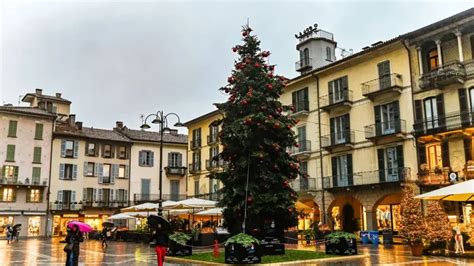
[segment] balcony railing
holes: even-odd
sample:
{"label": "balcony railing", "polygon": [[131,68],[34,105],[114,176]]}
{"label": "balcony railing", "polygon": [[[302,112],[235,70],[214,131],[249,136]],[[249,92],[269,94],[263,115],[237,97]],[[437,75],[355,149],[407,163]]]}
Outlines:
{"label": "balcony railing", "polygon": [[110,201],[83,201],[78,204],[82,205],[82,209],[87,208],[122,208],[130,206],[130,202],[128,200],[124,201],[117,201],[114,200]]}
{"label": "balcony railing", "polygon": [[[152,202],[156,203],[159,202],[159,194],[134,194],[134,198],[133,202],[136,204],[147,202]],[[187,199],[186,194],[162,194],[162,200],[170,200],[177,201]]]}
{"label": "balcony railing", "polygon": [[416,136],[435,134],[436,133],[460,129],[474,125],[474,112],[452,112],[442,116],[435,117],[429,120],[415,121],[414,125],[413,125]]}
{"label": "balcony railing", "polygon": [[398,168],[386,169],[371,171],[359,172],[342,176],[337,176],[325,177],[324,183],[326,188],[339,188],[357,186],[369,185],[391,183],[401,182],[410,179],[411,174],[411,170],[407,166],[402,168]]}
{"label": "balcony railing", "polygon": [[196,149],[201,147],[201,139],[197,139],[195,140],[191,140],[191,149]]}
{"label": "balcony railing", "polygon": [[399,120],[393,120],[385,122],[382,122],[367,126],[365,126],[365,136],[368,140],[369,139],[391,135],[399,133],[405,133],[406,131],[406,121],[401,119],[397,119]]}
{"label": "balcony railing", "polygon": [[0,177],[0,184],[10,185],[14,185],[35,186],[47,186],[48,184],[48,179],[44,178],[43,179],[26,177],[28,178],[8,177]]}
{"label": "balcony railing", "polygon": [[186,167],[168,166],[165,168],[166,175],[175,175],[184,176],[186,173]]}
{"label": "balcony railing", "polygon": [[469,60],[464,62],[464,67],[466,74],[466,76],[470,76],[474,75],[474,60]]}
{"label": "balcony railing", "polygon": [[294,111],[290,111],[289,114],[293,116],[303,115],[307,115],[309,111],[309,101],[307,100],[301,100],[303,101],[298,101],[295,103],[294,104]]}
{"label": "balcony railing", "polygon": [[82,204],[76,203],[58,202],[54,202],[56,203],[50,203],[50,210],[57,211],[62,211],[60,210],[67,211],[77,211],[82,210]]}
{"label": "balcony railing", "polygon": [[402,74],[393,73],[392,74],[362,83],[362,93],[364,96],[371,97],[381,93],[388,92],[394,90],[400,90],[402,87]]}
{"label": "balcony railing", "polygon": [[312,58],[307,58],[300,60],[295,63],[295,67],[296,71],[301,71],[309,69],[313,68],[312,67]]}
{"label": "balcony railing", "polygon": [[207,138],[207,144],[210,145],[217,144],[218,140],[218,139],[217,135],[208,135]]}
{"label": "balcony railing", "polygon": [[353,144],[355,140],[355,135],[354,131],[344,131],[340,132],[335,132],[321,137],[321,145],[322,147],[327,149],[332,148],[338,146],[342,146],[350,144]]}
{"label": "balcony railing", "polygon": [[429,72],[425,73],[420,77],[419,84],[420,88],[425,89],[442,87],[447,85],[459,83],[463,83],[466,77],[466,71],[464,67],[464,64],[456,60],[457,61],[450,62],[443,65],[436,69]]}
{"label": "balcony railing", "polygon": [[321,109],[325,110],[325,111],[329,110],[333,108],[337,108],[339,106],[346,105],[350,106],[353,100],[353,94],[351,90],[343,90],[340,95],[334,93],[331,95],[320,96],[320,101]]}
{"label": "balcony railing", "polygon": [[294,190],[298,192],[305,191],[314,191],[318,189],[317,179],[315,178],[301,178],[301,177],[298,179],[292,180],[290,185],[293,189]]}
{"label": "balcony railing", "polygon": [[193,174],[198,173],[201,169],[201,162],[196,162],[189,164],[189,165],[188,169],[189,173]]}
{"label": "balcony railing", "polygon": [[201,199],[211,200],[216,201],[221,200],[223,198],[223,194],[219,192],[215,192],[213,193],[209,193],[194,195],[193,197]]}
{"label": "balcony railing", "polygon": [[208,159],[210,160],[206,160],[206,169],[209,170],[215,170],[220,168],[224,166],[225,164],[223,160],[222,159],[216,160]]}
{"label": "balcony railing", "polygon": [[291,150],[291,154],[293,155],[297,155],[305,153],[310,153],[311,151],[311,141],[309,140],[304,140],[302,141],[298,141],[298,147],[292,147]]}

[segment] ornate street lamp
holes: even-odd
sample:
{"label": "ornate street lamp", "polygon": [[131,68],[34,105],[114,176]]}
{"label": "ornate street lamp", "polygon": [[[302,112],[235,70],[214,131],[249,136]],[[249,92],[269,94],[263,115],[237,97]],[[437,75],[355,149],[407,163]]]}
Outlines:
{"label": "ornate street lamp", "polygon": [[164,114],[164,111],[157,111],[157,114],[149,114],[145,119],[143,123],[140,128],[144,130],[152,128],[147,123],[148,118],[153,117],[152,124],[159,124],[160,142],[160,149],[159,172],[159,199],[158,216],[162,216],[162,210],[163,212],[162,203],[162,178],[163,166],[162,168],[163,160],[163,135],[165,131],[170,131],[170,128],[168,126],[168,116],[174,116],[177,118],[178,122],[173,125],[176,127],[184,127],[184,124],[180,122],[180,118],[176,113],[172,113]]}

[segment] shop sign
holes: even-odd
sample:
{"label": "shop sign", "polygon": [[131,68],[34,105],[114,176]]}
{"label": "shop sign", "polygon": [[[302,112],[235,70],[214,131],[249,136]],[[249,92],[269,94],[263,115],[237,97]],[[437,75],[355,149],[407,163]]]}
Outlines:
{"label": "shop sign", "polygon": [[88,218],[97,218],[100,216],[98,215],[86,215],[83,217]]}
{"label": "shop sign", "polygon": [[77,214],[63,214],[63,218],[77,218],[80,216]]}
{"label": "shop sign", "polygon": [[457,172],[450,172],[448,176],[449,176],[449,181],[452,183],[456,182],[458,180],[458,176]]}

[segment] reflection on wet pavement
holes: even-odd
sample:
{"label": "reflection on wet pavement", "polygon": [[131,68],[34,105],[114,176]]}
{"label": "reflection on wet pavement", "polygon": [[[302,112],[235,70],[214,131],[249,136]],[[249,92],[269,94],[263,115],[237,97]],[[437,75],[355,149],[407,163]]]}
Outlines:
{"label": "reflection on wet pavement", "polygon": [[[153,249],[143,244],[116,242],[110,241],[107,250],[103,251],[99,241],[91,240],[86,240],[81,246],[80,265],[156,265],[156,256]],[[55,238],[46,240],[35,239],[24,240],[8,245],[5,240],[0,241],[0,265],[64,265],[66,255],[63,249],[64,244],[60,243],[61,238]],[[337,262],[318,263],[318,265],[431,265],[474,265],[474,259],[466,259],[435,257],[413,257],[408,247],[400,245],[396,245],[389,247],[380,246],[376,247],[366,245],[359,248],[360,254],[370,254],[368,258]],[[192,265],[190,264],[182,264],[166,263],[166,265]],[[291,265],[314,265],[314,263],[308,264],[295,263]]]}

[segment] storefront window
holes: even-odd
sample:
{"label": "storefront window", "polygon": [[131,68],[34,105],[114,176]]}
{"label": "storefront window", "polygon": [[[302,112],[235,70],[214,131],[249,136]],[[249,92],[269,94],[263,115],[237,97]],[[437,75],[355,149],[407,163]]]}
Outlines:
{"label": "storefront window", "polygon": [[442,167],[442,158],[441,145],[439,144],[432,144],[434,145],[427,146],[427,153],[428,163],[429,169],[433,170],[433,169],[437,168],[441,169]]}
{"label": "storefront window", "polygon": [[398,231],[399,229],[399,225],[401,217],[400,206],[399,204],[392,204],[388,205],[379,205],[377,208],[377,222],[378,230],[389,230]]}
{"label": "storefront window", "polygon": [[339,206],[336,206],[332,208],[332,210],[331,214],[333,222],[334,230],[342,230],[340,218],[340,211]]}
{"label": "storefront window", "polygon": [[0,216],[0,236],[5,236],[6,234],[6,225],[12,225],[14,221],[14,220],[12,216]]}
{"label": "storefront window", "polygon": [[37,236],[39,235],[40,223],[40,217],[38,216],[34,216],[36,217],[30,217],[28,220],[28,236]]}

